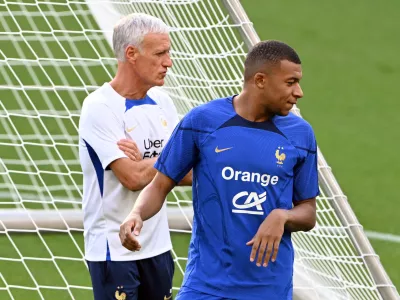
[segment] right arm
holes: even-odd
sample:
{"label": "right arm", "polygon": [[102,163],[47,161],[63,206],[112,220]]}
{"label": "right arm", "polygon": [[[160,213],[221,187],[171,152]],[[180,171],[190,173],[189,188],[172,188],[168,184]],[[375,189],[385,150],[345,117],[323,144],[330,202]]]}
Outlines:
{"label": "right arm", "polygon": [[157,158],[142,160],[140,157],[140,153],[135,143],[126,139],[122,120],[107,106],[103,103],[89,102],[82,110],[79,132],[81,138],[85,141],[86,145],[92,149],[99,159],[104,170],[111,169],[122,185],[131,190],[140,190],[150,182],[154,178],[156,171],[153,166]]}
{"label": "right arm", "polygon": [[133,161],[128,158],[121,158],[114,161],[110,164],[110,168],[121,183],[125,187],[130,190],[135,191],[141,190],[151,182],[154,177],[156,173],[156,169],[153,167],[156,161],[156,158],[146,159],[138,161]]}
{"label": "right arm", "polygon": [[[144,160],[141,159],[141,155],[135,143],[130,140],[122,140],[117,143],[119,147],[130,159],[124,158],[116,160],[110,164],[110,167],[123,186],[134,191],[141,190],[149,184],[154,177],[157,171],[154,167],[157,158],[153,158]],[[180,186],[188,186],[192,185],[192,171],[189,171],[179,183]]]}
{"label": "right arm", "polygon": [[162,173],[158,172],[149,185],[146,186],[140,194],[135,203],[134,207],[121,226],[119,235],[122,245],[126,248],[132,251],[140,250],[140,245],[137,240],[132,235],[132,231],[135,236],[138,236],[141,230],[144,221],[155,215],[161,208],[165,200],[167,195],[173,188],[176,185],[174,181]]}

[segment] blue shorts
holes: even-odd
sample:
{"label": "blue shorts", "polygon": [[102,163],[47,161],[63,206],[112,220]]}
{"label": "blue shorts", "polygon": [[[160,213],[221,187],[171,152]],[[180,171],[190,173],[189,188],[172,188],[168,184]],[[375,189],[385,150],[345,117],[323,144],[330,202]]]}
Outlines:
{"label": "blue shorts", "polygon": [[172,283],[174,272],[174,263],[170,251],[154,257],[135,261],[109,261],[95,262],[87,261],[92,282],[94,297],[95,300],[157,300],[172,299]]}

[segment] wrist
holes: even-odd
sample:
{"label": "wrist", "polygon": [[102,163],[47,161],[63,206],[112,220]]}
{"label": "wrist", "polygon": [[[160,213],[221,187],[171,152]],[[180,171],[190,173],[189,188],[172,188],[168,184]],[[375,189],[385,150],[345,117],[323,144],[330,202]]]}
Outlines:
{"label": "wrist", "polygon": [[290,216],[290,214],[289,210],[283,209],[275,209],[279,215],[282,220],[282,221],[285,225],[289,220]]}
{"label": "wrist", "polygon": [[129,215],[129,217],[140,217],[141,219],[141,214],[139,210],[135,209],[133,209]]}

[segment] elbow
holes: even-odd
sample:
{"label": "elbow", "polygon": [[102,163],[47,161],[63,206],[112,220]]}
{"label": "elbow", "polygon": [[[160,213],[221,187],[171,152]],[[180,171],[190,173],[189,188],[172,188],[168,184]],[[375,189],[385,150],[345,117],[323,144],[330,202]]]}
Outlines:
{"label": "elbow", "polygon": [[303,231],[311,231],[316,225],[316,212],[306,221],[308,222],[305,222],[304,226]]}
{"label": "elbow", "polygon": [[311,220],[305,224],[304,225],[303,231],[308,232],[306,231],[311,231],[316,225],[316,220],[314,219],[312,220]]}

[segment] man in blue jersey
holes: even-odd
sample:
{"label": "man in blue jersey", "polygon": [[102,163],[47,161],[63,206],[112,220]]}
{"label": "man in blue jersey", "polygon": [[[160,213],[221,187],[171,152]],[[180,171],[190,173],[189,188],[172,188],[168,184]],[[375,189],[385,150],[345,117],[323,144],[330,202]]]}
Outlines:
{"label": "man in blue jersey", "polygon": [[134,207],[120,228],[120,240],[127,249],[136,250],[141,246],[137,239],[144,221],[159,211],[168,192],[193,168],[193,200],[194,216],[193,229],[184,281],[178,296],[178,300],[195,299],[292,300],[294,251],[291,240],[291,232],[312,230],[316,221],[316,198],[318,194],[317,161],[317,147],[312,127],[304,120],[289,111],[303,95],[299,82],[302,77],[301,62],[296,52],[290,46],[278,41],[263,41],[254,46],[246,57],[243,89],[239,95],[214,100],[191,110],[178,125],[155,165],[158,172],[152,182],[143,190]]}

